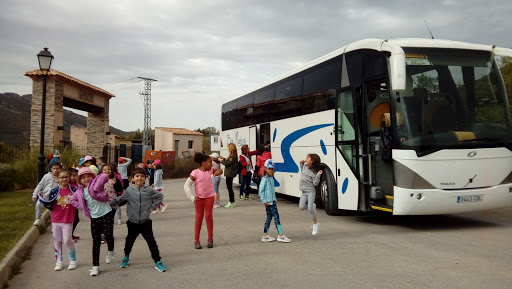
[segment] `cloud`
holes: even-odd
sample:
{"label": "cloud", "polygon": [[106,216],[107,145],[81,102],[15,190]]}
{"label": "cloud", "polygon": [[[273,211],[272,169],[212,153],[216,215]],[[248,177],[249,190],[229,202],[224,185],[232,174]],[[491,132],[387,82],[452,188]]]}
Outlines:
{"label": "cloud", "polygon": [[22,74],[37,67],[36,55],[42,47],[49,47],[55,58],[53,68],[102,88],[116,95],[110,105],[110,125],[126,130],[142,129],[144,122],[143,107],[138,93],[143,89],[143,83],[130,79],[139,76],[157,79],[152,85],[152,126],[172,126],[192,129],[213,126],[220,128],[220,110],[221,104],[310,61],[351,42],[366,38],[431,37],[423,21],[426,20],[435,37],[447,39],[512,47],[512,41],[509,35],[511,26],[508,16],[512,14],[512,8],[508,1],[387,1],[276,1],[272,2],[223,0],[215,1],[102,1],[92,0],[75,3],[53,0],[42,2],[22,0],[4,0],[0,5],[0,68],[0,92],[31,93],[31,80]]}

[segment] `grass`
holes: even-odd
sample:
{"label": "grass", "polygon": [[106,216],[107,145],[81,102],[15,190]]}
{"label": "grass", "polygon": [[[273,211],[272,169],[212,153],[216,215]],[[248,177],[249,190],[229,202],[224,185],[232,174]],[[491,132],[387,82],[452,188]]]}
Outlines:
{"label": "grass", "polygon": [[0,260],[3,259],[30,227],[35,219],[34,206],[28,204],[32,204],[31,200],[32,190],[21,190],[23,191],[7,192],[0,192]]}

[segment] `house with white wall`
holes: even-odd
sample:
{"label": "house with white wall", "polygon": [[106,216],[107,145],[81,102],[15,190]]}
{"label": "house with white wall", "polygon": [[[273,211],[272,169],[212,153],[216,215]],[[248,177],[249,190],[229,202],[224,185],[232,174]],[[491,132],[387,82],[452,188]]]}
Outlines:
{"label": "house with white wall", "polygon": [[203,144],[203,134],[199,132],[186,129],[182,128],[177,128],[155,127],[155,145],[154,149],[157,151],[176,151],[176,157],[182,158],[192,156],[197,152],[202,152]]}

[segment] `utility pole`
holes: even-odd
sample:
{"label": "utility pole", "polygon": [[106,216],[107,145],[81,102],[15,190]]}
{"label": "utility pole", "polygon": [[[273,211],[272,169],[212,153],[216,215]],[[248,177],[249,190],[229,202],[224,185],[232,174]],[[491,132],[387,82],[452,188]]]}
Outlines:
{"label": "utility pole", "polygon": [[151,83],[158,80],[142,77],[136,77],[144,81],[144,90],[139,93],[144,106],[144,122],[143,141],[144,151],[148,150],[151,145]]}

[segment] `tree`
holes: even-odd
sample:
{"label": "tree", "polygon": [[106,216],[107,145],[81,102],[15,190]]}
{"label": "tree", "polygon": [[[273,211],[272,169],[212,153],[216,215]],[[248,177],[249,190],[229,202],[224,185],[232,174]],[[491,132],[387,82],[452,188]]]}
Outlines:
{"label": "tree", "polygon": [[204,129],[197,128],[199,129],[194,130],[203,134],[203,153],[209,154],[211,153],[210,148],[210,135],[213,134],[217,134],[220,132],[214,127],[208,127]]}
{"label": "tree", "polygon": [[205,136],[209,136],[208,137],[212,134],[217,134],[220,132],[214,127],[208,127],[204,129],[197,128],[196,131],[201,133]]}
{"label": "tree", "polygon": [[497,60],[498,66],[500,69],[506,89],[508,97],[510,114],[512,115],[512,57],[508,57],[504,56],[506,57],[498,57]]}

